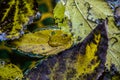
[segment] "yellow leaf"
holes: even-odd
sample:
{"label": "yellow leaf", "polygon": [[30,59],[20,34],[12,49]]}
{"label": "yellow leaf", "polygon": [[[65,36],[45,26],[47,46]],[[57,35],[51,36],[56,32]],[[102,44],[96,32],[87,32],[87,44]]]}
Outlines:
{"label": "yellow leaf", "polygon": [[23,76],[22,72],[16,65],[12,64],[8,64],[4,63],[6,64],[2,66],[0,66],[0,80],[6,80],[10,79],[8,80],[13,80],[17,79],[22,80]]}
{"label": "yellow leaf", "polygon": [[57,54],[57,53],[62,51],[71,47],[72,43],[72,39],[71,34],[68,34],[60,30],[51,30],[47,29],[49,30],[45,30],[34,32],[36,33],[31,33],[23,35],[23,37],[21,37],[21,38],[17,40],[12,42],[16,48],[25,52],[32,52],[33,54],[37,54],[48,55]]}

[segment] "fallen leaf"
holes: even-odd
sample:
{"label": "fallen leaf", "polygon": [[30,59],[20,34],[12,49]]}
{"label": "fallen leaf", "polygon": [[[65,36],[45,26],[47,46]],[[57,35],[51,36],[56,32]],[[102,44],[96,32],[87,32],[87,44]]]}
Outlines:
{"label": "fallen leaf", "polygon": [[[23,74],[22,71],[16,65],[13,64],[7,64],[3,61],[3,64],[2,65],[0,64],[0,80],[8,80],[9,79],[9,80],[19,79],[19,80],[22,80],[23,77]],[[1,62],[1,61],[0,61]],[[4,64],[4,65],[3,65]]]}
{"label": "fallen leaf", "polygon": [[[109,45],[109,49],[106,51],[108,52],[107,57],[106,65],[109,69],[112,63],[114,63],[119,71],[120,71],[120,66],[119,62],[120,60],[119,56],[120,52],[119,53],[120,46],[119,48],[120,38],[119,36],[120,32],[117,26],[115,25],[114,20],[114,15],[113,11],[109,6],[106,1],[100,0],[95,0],[97,1],[91,0],[86,0],[88,1],[82,0],[71,0],[67,1],[61,0],[61,1],[65,7],[65,11],[64,15],[65,15],[71,20],[72,28],[71,33],[75,34],[74,35],[73,37],[74,43],[76,43],[81,42],[95,26],[96,25],[102,20],[100,19],[103,19],[108,18],[109,22],[108,20],[108,28],[107,32],[108,30]],[[115,0],[115,5],[119,5],[120,1],[118,0],[116,2]],[[66,27],[66,29],[63,28],[63,30],[69,30],[70,28],[71,27]]]}
{"label": "fallen leaf", "polygon": [[59,53],[59,54],[51,56],[44,60],[40,61],[40,63],[34,68],[30,70],[26,71],[25,76],[25,78],[31,80],[35,79],[44,80],[50,79],[51,80],[70,80],[78,80],[80,79],[85,80],[94,79],[92,80],[97,80],[100,76],[104,70],[106,58],[107,49],[108,45],[108,40],[106,28],[107,27],[106,22],[107,21],[104,21],[96,27],[82,42],[75,46],[69,49]]}
{"label": "fallen leaf", "polygon": [[[17,40],[12,41],[10,44],[13,44],[11,45],[15,47],[15,48],[24,52],[24,54],[27,54],[27,52],[31,52],[31,53],[39,55],[39,54],[42,55],[50,55],[57,54],[57,53],[62,51],[71,47],[72,43],[72,38],[71,34],[68,34],[60,30],[55,30],[50,29],[46,30],[41,30],[33,33],[25,34],[19,39]],[[30,55],[29,53],[28,55]]]}

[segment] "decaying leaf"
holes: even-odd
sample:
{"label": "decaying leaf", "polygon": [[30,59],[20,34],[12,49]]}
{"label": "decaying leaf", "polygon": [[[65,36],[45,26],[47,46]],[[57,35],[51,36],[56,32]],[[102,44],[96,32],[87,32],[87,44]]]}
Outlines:
{"label": "decaying leaf", "polygon": [[17,79],[22,80],[23,76],[23,73],[22,72],[16,65],[12,64],[6,64],[3,60],[2,63],[0,59],[0,80],[19,80]]}
{"label": "decaying leaf", "polygon": [[55,30],[47,29],[49,30],[44,30],[38,31],[34,33],[32,33],[26,34],[19,39],[11,42],[12,45],[13,43],[13,47],[14,45],[16,49],[21,50],[25,52],[25,54],[28,52],[32,52],[34,54],[49,55],[56,54],[61,51],[62,51],[71,47],[72,43],[72,39],[71,34],[68,34],[60,30]]}
{"label": "decaying leaf", "polygon": [[120,76],[120,74],[117,69],[115,65],[113,64],[111,64],[110,69],[105,68],[104,72],[103,73],[99,79],[97,80],[119,80],[120,78],[119,74]]}
{"label": "decaying leaf", "polygon": [[116,28],[117,26],[119,30],[120,28],[120,1],[118,0],[106,0],[106,1],[110,7],[113,11],[114,12],[114,16],[115,20],[114,21],[116,25]]}
{"label": "decaying leaf", "polygon": [[101,75],[104,70],[106,58],[106,54],[108,45],[108,40],[106,28],[106,21],[104,21],[98,25],[82,42],[72,48],[59,53],[59,54],[49,57],[45,60],[41,61],[36,67],[31,70],[26,72],[25,77],[27,79],[31,80],[35,79],[42,80],[81,80],[94,80],[98,79],[100,75]]}
{"label": "decaying leaf", "polygon": [[[98,23],[99,23],[101,19],[105,19],[107,16],[111,16],[112,15],[112,11],[109,9],[109,7],[105,1],[97,0],[98,1],[90,0],[86,0],[88,1],[82,0],[61,0],[62,4],[63,3],[65,10],[63,14],[60,12],[58,12],[54,11],[55,16],[59,16],[58,17],[60,20],[59,15],[63,15],[64,13],[64,16],[63,21],[64,19],[64,21],[63,23],[60,22],[59,21],[58,26],[61,26],[62,30],[70,30],[72,34],[73,32],[74,36],[74,39],[75,43],[82,41],[88,34],[97,24]],[[71,22],[71,26],[62,25],[60,24],[64,24],[64,23],[67,20],[65,19],[65,21],[64,18],[66,18],[66,16]],[[104,8],[108,8],[107,10],[102,9]],[[60,7],[58,9],[54,8],[56,9],[54,10],[59,10]],[[60,4],[59,2],[58,4]],[[60,13],[62,14],[59,14]]]}
{"label": "decaying leaf", "polygon": [[[120,7],[120,0],[0,0],[0,40],[6,40],[12,39],[8,43],[9,48],[4,45],[5,44],[0,45],[0,60],[8,60],[6,59],[9,55],[13,56],[7,61],[14,61],[9,65],[15,66],[19,66],[23,70],[34,68],[32,70],[28,70],[25,75],[25,78],[32,80],[36,78],[41,80],[48,79],[67,80],[65,79],[71,80],[75,80],[79,79],[83,80],[90,79],[97,80],[95,79],[102,80],[119,80],[120,70],[120,50],[119,52],[120,46]],[[106,26],[105,22],[101,23],[104,18],[108,18],[108,37],[107,39],[106,31],[104,27]],[[37,60],[44,57],[43,55],[51,56],[41,62],[35,67],[35,65],[37,62]],[[1,80],[10,79],[11,75],[5,78],[7,74],[0,76]],[[73,43],[76,45],[74,47],[70,48]],[[7,56],[3,57],[4,53],[8,53]],[[111,68],[112,63],[115,67]],[[107,41],[109,46],[107,50]],[[93,29],[98,24],[97,28]],[[55,29],[60,28],[59,31]],[[106,56],[106,49],[108,54]],[[25,28],[25,35],[24,33],[24,27]],[[20,58],[24,58],[22,61]],[[0,75],[3,73],[0,71]],[[19,36],[24,34],[22,37]],[[0,67],[4,65],[0,65]],[[2,70],[4,68],[0,68]],[[20,55],[16,54],[19,53]],[[21,39],[15,39],[20,38]],[[57,1],[57,6],[56,4]],[[108,41],[109,38],[109,43]],[[12,47],[12,52],[11,50]]]}
{"label": "decaying leaf", "polygon": [[[118,30],[119,28],[115,25],[114,20],[114,12],[109,6],[106,1],[100,0],[95,0],[97,1],[91,0],[86,0],[88,1],[84,0],[61,0],[61,1],[65,7],[65,11],[64,15],[66,15],[71,21],[71,26],[72,24],[71,31],[74,35],[73,37],[75,42],[76,43],[81,42],[95,26],[97,24],[102,20],[100,19],[103,19],[108,18],[109,22],[108,20],[108,30],[109,44],[109,48],[107,52],[108,52],[107,57],[107,61],[106,63],[108,68],[113,63],[114,63],[119,71],[120,71],[120,66],[119,62],[120,60],[119,56],[120,52],[119,53],[120,46],[119,48],[120,42],[120,31]],[[118,5],[120,4],[120,1],[118,0],[115,1],[111,0],[106,0],[112,5],[114,2],[114,10],[117,6],[118,9]],[[63,28],[63,30],[69,30],[69,27],[64,28],[66,29]],[[117,17],[119,14],[119,9],[117,12]],[[118,19],[119,21],[119,16]]]}
{"label": "decaying leaf", "polygon": [[35,13],[36,12],[32,9],[35,8],[35,5],[32,5],[36,2],[32,0],[1,0],[0,3],[0,34],[4,33],[6,34],[5,37],[7,39],[11,39],[18,38],[22,33],[23,35],[22,31],[23,33],[23,27],[24,29],[25,25],[31,22],[30,17],[31,15],[32,17]]}

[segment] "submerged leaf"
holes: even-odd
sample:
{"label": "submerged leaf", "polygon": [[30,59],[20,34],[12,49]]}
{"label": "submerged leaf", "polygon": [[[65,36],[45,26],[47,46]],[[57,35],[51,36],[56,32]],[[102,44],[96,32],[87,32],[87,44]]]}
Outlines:
{"label": "submerged leaf", "polygon": [[34,67],[32,70],[26,72],[25,77],[27,79],[31,80],[35,79],[44,80],[50,79],[51,80],[70,80],[79,80],[79,79],[83,80],[87,80],[91,79],[94,80],[98,79],[101,74],[104,70],[105,63],[106,59],[106,54],[108,45],[108,41],[106,29],[106,21],[105,21],[100,24],[84,39],[82,43],[80,43],[72,48],[69,49],[58,54],[53,56],[47,58],[49,59],[44,60],[37,65],[35,69]]}

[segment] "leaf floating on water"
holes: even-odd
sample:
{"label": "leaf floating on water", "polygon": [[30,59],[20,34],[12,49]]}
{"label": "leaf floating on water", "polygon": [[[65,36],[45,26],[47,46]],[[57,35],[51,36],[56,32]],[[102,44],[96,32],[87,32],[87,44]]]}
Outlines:
{"label": "leaf floating on water", "polygon": [[26,52],[23,54],[26,54],[28,52],[30,52],[34,54],[39,55],[39,54],[42,55],[48,55],[57,54],[57,53],[66,49],[70,48],[73,42],[72,43],[72,38],[71,34],[66,34],[68,33],[63,32],[60,30],[53,30],[47,29],[49,30],[44,30],[38,31],[34,33],[24,34],[24,36],[23,36],[19,39],[11,42],[12,45],[13,43],[13,47],[14,45],[16,49],[21,50],[24,52]]}
{"label": "leaf floating on water", "polygon": [[56,55],[49,57],[45,60],[44,60],[37,65],[36,68],[34,68],[31,70],[30,71],[28,70],[25,75],[25,78],[31,80],[35,79],[44,80],[50,79],[51,80],[70,80],[79,80],[79,79],[83,80],[87,80],[91,79],[95,80],[99,78],[99,77],[102,73],[104,70],[106,58],[106,54],[108,45],[108,39],[106,29],[106,21],[104,21],[96,27],[83,41],[84,42],[80,43],[72,48],[64,51]]}

